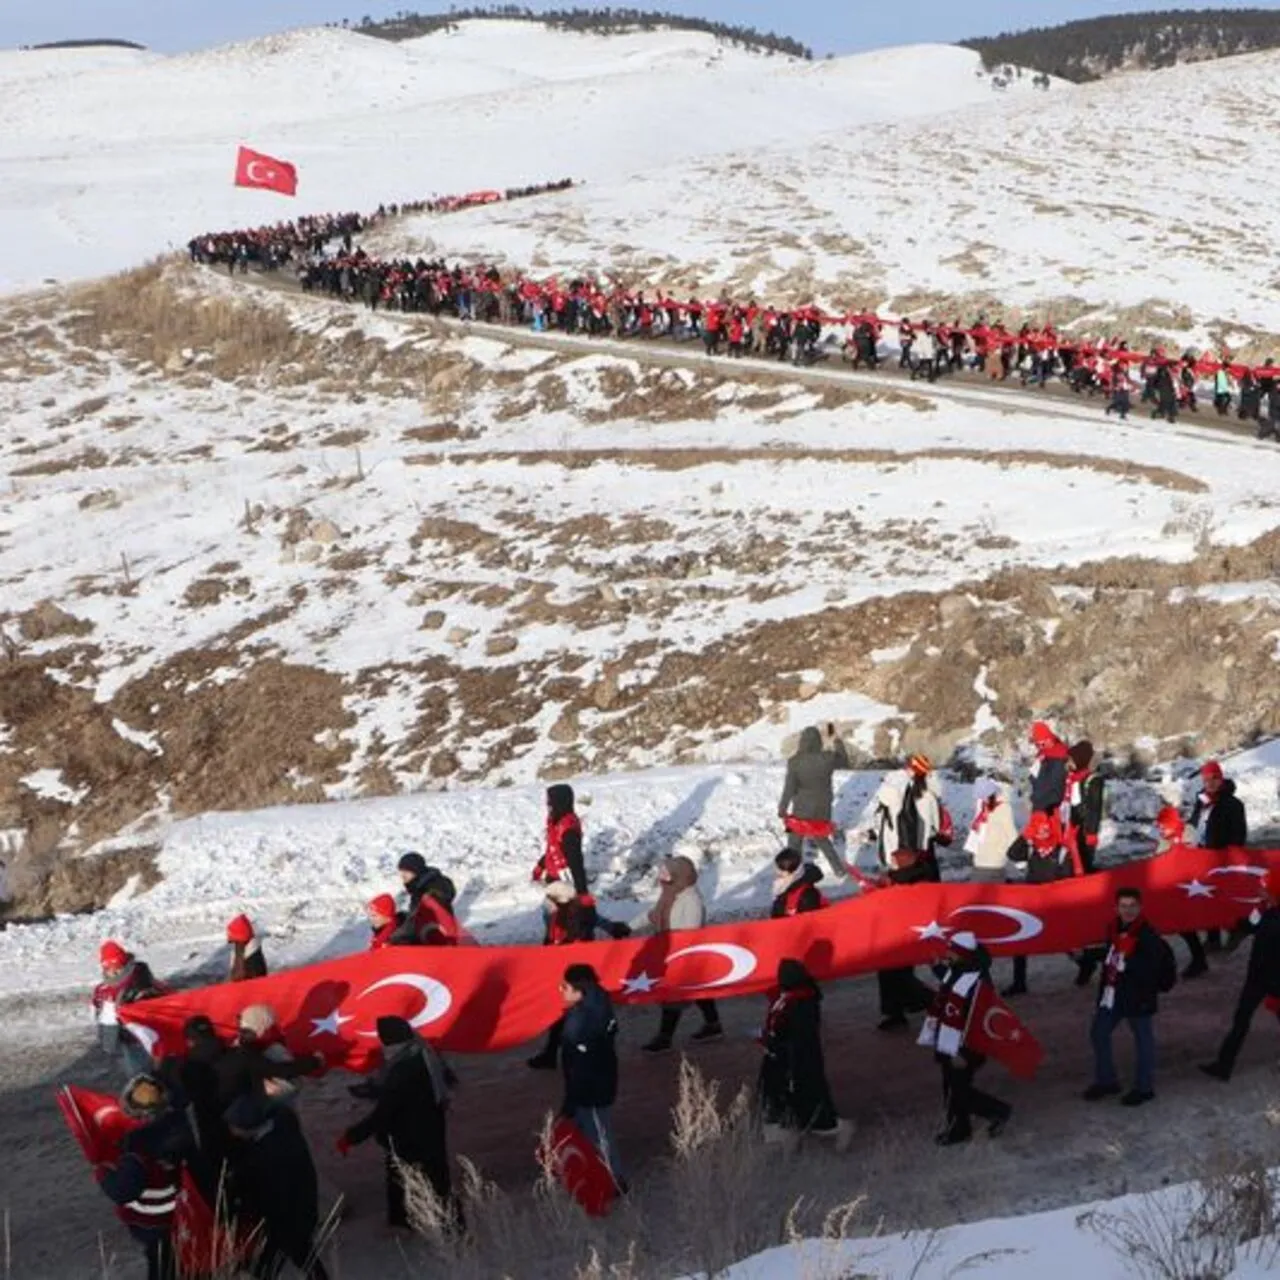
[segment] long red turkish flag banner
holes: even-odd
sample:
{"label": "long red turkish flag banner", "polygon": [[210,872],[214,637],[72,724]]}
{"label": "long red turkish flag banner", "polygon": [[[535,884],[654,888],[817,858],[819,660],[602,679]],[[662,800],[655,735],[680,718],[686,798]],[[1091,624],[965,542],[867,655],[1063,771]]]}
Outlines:
{"label": "long red turkish flag banner", "polygon": [[788,919],[740,923],[647,938],[556,947],[391,948],[361,953],[249,982],[196,989],[121,1008],[120,1016],[156,1056],[183,1051],[182,1025],[191,1015],[206,1014],[222,1034],[232,1036],[243,1008],[264,1002],[274,1009],[288,1045],[295,1053],[322,1054],[330,1065],[363,1073],[376,1064],[379,1048],[374,1026],[379,1015],[401,1015],[440,1048],[467,1053],[502,1051],[537,1037],[562,1013],[557,983],[569,963],[590,963],[618,1002],[627,1004],[760,994],[772,987],[780,959],[800,958],[819,981],[934,961],[951,933],[970,930],[996,956],[1062,953],[1103,940],[1112,918],[1115,892],[1126,885],[1142,889],[1146,916],[1161,933],[1227,927],[1264,901],[1268,866],[1280,864],[1280,850],[1219,853],[1179,847],[1164,855],[1089,876],[1048,885],[922,884],[873,890],[842,904]]}

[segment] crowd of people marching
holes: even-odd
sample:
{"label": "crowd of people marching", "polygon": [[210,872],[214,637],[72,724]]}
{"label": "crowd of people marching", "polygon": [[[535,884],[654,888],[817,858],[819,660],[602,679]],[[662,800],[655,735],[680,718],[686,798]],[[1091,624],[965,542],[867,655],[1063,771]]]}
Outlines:
{"label": "crowd of people marching", "polygon": [[422,214],[446,214],[495,203],[534,197],[570,189],[575,182],[567,179],[499,190],[484,190],[416,201],[380,205],[375,212],[310,215],[257,228],[201,234],[188,242],[187,249],[191,262],[224,267],[231,273],[247,273],[251,267],[272,271],[326,254],[335,240],[347,256],[354,252],[354,237],[372,230],[389,219]]}
{"label": "crowd of people marching", "polygon": [[[151,1280],[171,1280],[173,1263],[169,1237],[179,1169],[188,1168],[213,1202],[229,1205],[262,1241],[256,1276],[275,1276],[286,1257],[315,1280],[327,1275],[316,1248],[319,1204],[314,1163],[295,1111],[301,1080],[324,1069],[324,1059],[290,1055],[272,1009],[253,1003],[241,1013],[236,1041],[224,1044],[207,1018],[195,1017],[185,1027],[186,1055],[155,1064],[120,1024],[118,1008],[165,991],[144,962],[111,940],[101,948],[102,981],[92,997],[102,1046],[127,1078],[121,1106],[143,1125],[128,1137],[120,1163],[104,1172],[101,1185],[149,1257]],[[851,763],[833,726],[806,728],[788,765],[777,811],[788,837],[773,861],[772,918],[826,910],[823,870],[806,854],[821,854],[832,877],[868,890],[941,879],[940,854],[959,840],[930,760],[918,753],[884,778],[873,800],[873,827],[856,835],[876,852],[874,870],[860,870],[833,818],[834,774]],[[1018,825],[1006,787],[993,777],[977,780],[975,814],[962,845],[971,880],[1041,884],[1095,872],[1107,785],[1090,742],[1067,743],[1045,722],[1034,723],[1028,737],[1033,756],[1028,816]],[[977,1119],[995,1136],[1010,1122],[1011,1107],[974,1084],[987,1058],[970,1040],[975,1002],[1017,998],[1028,991],[1028,961],[1015,958],[1009,982],[997,994],[990,956],[972,932],[950,932],[931,985],[910,968],[879,973],[880,1031],[893,1035],[924,1014],[918,1041],[934,1055],[940,1069],[944,1118],[936,1140],[945,1147],[969,1141]],[[1158,1002],[1179,979],[1171,945],[1144,919],[1140,891],[1121,888],[1111,921],[1098,920],[1098,945],[1074,954],[1077,986],[1098,979],[1091,1028],[1094,1070],[1083,1099],[1139,1107],[1154,1101]],[[406,1226],[406,1180],[413,1172],[431,1186],[458,1233],[466,1229],[452,1183],[446,1136],[452,1071],[403,1018],[383,1017],[376,1024],[384,1060],[378,1073],[350,1091],[371,1104],[366,1117],[337,1136],[339,1152],[372,1138],[386,1150],[386,1213],[391,1226]],[[659,867],[657,900],[627,921],[608,919],[591,893],[573,789],[561,783],[548,788],[544,847],[531,876],[543,892],[544,944],[552,947],[599,938],[699,930],[707,919],[696,868],[688,857],[670,857]],[[823,1063],[821,991],[801,960],[781,961],[760,1037],[759,1112],[765,1139],[791,1148],[805,1134],[847,1148],[853,1128],[836,1106]],[[527,1066],[563,1072],[561,1111],[591,1143],[620,1191],[627,1187],[610,1115],[619,1095],[618,1026],[611,1000],[591,966],[568,965],[559,987],[564,1010]],[[1231,951],[1252,934],[1252,951],[1231,1027],[1204,1073],[1228,1081],[1255,1012],[1264,1002],[1280,1010],[1280,878],[1268,880],[1269,905],[1240,920],[1228,937],[1184,935],[1189,952],[1184,981],[1206,974],[1211,950]],[[452,946],[471,941],[455,917],[455,886],[447,873],[411,851],[398,860],[399,894],[379,894],[367,906],[371,948]],[[1188,842],[1213,851],[1243,846],[1249,837],[1243,804],[1216,761],[1202,767],[1198,795],[1186,815],[1167,805],[1156,818],[1157,853]],[[227,928],[230,982],[266,976],[267,962],[250,919],[240,915]],[[663,1003],[646,1055],[671,1051],[685,1006]],[[1136,1047],[1132,1086],[1121,1087],[1111,1039],[1127,1023]],[[723,1036],[716,1002],[701,999],[691,1044]]]}
{"label": "crowd of people marching", "polygon": [[[588,277],[543,280],[490,264],[450,264],[442,260],[374,257],[356,244],[357,235],[389,217],[416,211],[447,212],[499,193],[475,193],[468,197],[382,208],[368,216],[350,214],[311,218],[245,231],[208,234],[189,242],[193,261],[225,266],[231,271],[291,269],[305,291],[384,310],[430,314],[574,335],[695,343],[711,357],[759,357],[808,366],[836,351],[855,369],[894,365],[914,382],[967,373],[998,383],[1045,389],[1054,380],[1082,395],[1103,397],[1107,413],[1125,421],[1137,403],[1154,417],[1176,422],[1181,413],[1198,412],[1203,400],[1218,415],[1255,423],[1258,437],[1280,440],[1280,368],[1270,356],[1259,365],[1244,364],[1225,352],[1217,356],[1155,347],[1140,352],[1119,335],[1093,339],[1062,335],[1051,323],[1011,326],[982,314],[973,321],[881,316],[865,308],[833,314],[815,304],[783,308],[748,299],[677,297],[660,290],[635,290]],[[566,189],[566,181],[505,192],[507,199]]]}

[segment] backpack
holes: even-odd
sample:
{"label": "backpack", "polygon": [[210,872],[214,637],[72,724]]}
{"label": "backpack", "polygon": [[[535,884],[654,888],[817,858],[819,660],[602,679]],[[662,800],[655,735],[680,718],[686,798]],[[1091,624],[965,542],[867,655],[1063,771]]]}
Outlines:
{"label": "backpack", "polygon": [[426,893],[444,906],[452,913],[453,907],[457,894],[456,887],[451,878],[432,867],[432,874],[425,889]]}
{"label": "backpack", "polygon": [[1167,994],[1173,990],[1178,980],[1178,969],[1176,956],[1169,942],[1161,936],[1158,940],[1160,945],[1160,952],[1157,976],[1157,989],[1162,994]]}

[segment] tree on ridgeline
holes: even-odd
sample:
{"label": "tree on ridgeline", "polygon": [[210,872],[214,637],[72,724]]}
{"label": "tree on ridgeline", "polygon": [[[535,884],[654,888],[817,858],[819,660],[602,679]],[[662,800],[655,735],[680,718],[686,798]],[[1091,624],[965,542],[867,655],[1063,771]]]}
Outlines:
{"label": "tree on ridgeline", "polygon": [[356,24],[342,24],[362,34],[396,42],[451,30],[463,21],[528,21],[557,30],[599,35],[623,34],[636,31],[677,30],[703,33],[734,46],[772,56],[776,54],[808,61],[814,56],[811,48],[792,38],[743,26],[692,16],[631,8],[559,9],[536,12],[516,4],[454,8],[445,14],[421,14],[404,11],[379,22],[366,15]]}
{"label": "tree on ridgeline", "polygon": [[1048,75],[1079,83],[1099,79],[1123,70],[1156,69],[1280,47],[1280,10],[1256,8],[1154,11],[1116,15],[962,41],[962,46],[978,51],[988,72],[1009,64],[1027,67]]}

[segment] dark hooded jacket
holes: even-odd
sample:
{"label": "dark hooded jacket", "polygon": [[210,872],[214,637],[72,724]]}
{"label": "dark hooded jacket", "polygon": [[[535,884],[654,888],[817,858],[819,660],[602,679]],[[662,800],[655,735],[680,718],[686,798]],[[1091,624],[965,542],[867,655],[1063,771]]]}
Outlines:
{"label": "dark hooded jacket", "polygon": [[251,1132],[249,1138],[234,1142],[232,1166],[243,1220],[248,1224],[263,1223],[266,1237],[279,1241],[291,1250],[305,1253],[314,1238],[319,1218],[319,1193],[315,1166],[298,1118],[289,1107],[266,1108],[260,1101],[247,1096],[240,1098],[227,1113],[228,1125]]}
{"label": "dark hooded jacket", "polygon": [[443,1064],[428,1045],[421,1041],[404,1019],[379,1019],[379,1035],[391,1038],[385,1045],[383,1066],[368,1086],[357,1087],[357,1095],[371,1097],[376,1103],[367,1116],[347,1130],[347,1138],[356,1145],[372,1137],[389,1152],[407,1163],[428,1164],[446,1160],[446,1112],[448,1097]]}
{"label": "dark hooded jacket", "polygon": [[771,918],[782,918],[791,915],[812,912],[823,907],[825,901],[817,886],[823,879],[823,870],[811,863],[806,863],[802,867],[798,878],[781,893],[774,897],[771,910]]}
{"label": "dark hooded jacket", "polygon": [[788,760],[783,791],[779,803],[779,814],[784,817],[789,814],[799,819],[815,821],[831,821],[833,806],[833,777],[836,769],[847,769],[851,766],[844,745],[838,738],[831,749],[824,749],[820,731],[811,725],[802,731],[796,753]]}
{"label": "dark hooded jacket", "polygon": [[1190,817],[1192,827],[1198,828],[1206,806],[1211,804],[1205,828],[1204,848],[1218,850],[1241,847],[1247,844],[1248,832],[1246,813],[1243,804],[1236,794],[1236,783],[1227,778],[1222,783],[1216,796],[1210,802],[1204,793],[1198,795]]}
{"label": "dark hooded jacket", "polygon": [[612,1107],[617,1095],[618,1067],[615,1043],[618,1028],[612,1004],[607,993],[600,986],[592,985],[585,990],[581,1000],[570,1008],[564,1017],[561,1041],[561,1055],[565,1087],[561,1113],[568,1116],[580,1108]]}
{"label": "dark hooded jacket", "polygon": [[772,992],[762,1040],[764,1054],[759,1077],[759,1090],[765,1122],[805,1130],[828,1130],[834,1127],[837,1118],[826,1076],[821,1036],[821,991],[801,963],[795,960],[783,960],[779,967],[779,987]]}

